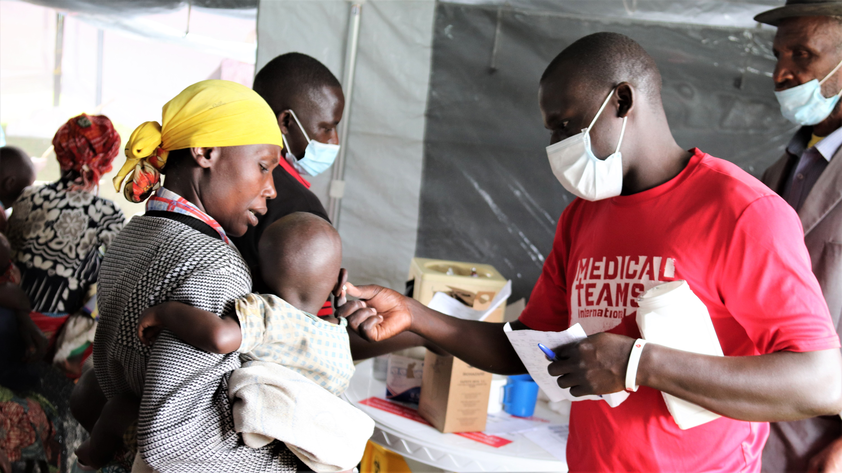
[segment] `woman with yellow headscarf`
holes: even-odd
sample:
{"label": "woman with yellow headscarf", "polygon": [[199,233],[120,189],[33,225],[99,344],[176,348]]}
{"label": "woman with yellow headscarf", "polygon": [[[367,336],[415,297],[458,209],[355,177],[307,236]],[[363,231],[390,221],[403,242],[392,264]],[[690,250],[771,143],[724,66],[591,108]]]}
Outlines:
{"label": "woman with yellow headscarf", "polygon": [[91,371],[85,374],[74,392],[70,407],[89,431],[97,421],[98,411],[73,400],[92,399],[100,391],[111,401],[138,408],[138,400],[143,399],[138,418],[137,439],[140,455],[134,459],[160,471],[295,471],[295,457],[282,445],[274,444],[258,450],[242,446],[231,422],[231,410],[225,387],[226,375],[240,366],[239,354],[215,355],[192,347],[165,331],[151,347],[143,346],[135,333],[139,317],[146,308],[168,301],[178,301],[221,315],[231,309],[232,301],[251,291],[250,273],[237,252],[228,242],[228,235],[241,236],[266,208],[266,200],[275,196],[271,171],[278,163],[283,140],[274,115],[268,105],[254,91],[233,82],[210,80],[191,85],[163,107],[162,122],[145,122],[134,131],[126,147],[127,160],[114,182],[116,186],[125,185],[124,195],[134,201],[148,197],[145,215],[133,217],[106,253],[100,274],[98,299],[100,320],[94,352],[95,377]]}

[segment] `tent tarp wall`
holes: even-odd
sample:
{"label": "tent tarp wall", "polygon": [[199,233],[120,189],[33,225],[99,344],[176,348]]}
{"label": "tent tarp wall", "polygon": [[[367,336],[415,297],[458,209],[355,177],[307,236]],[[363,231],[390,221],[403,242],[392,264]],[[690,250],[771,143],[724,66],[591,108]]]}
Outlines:
{"label": "tent tarp wall", "polygon": [[513,298],[528,296],[550,251],[558,217],[572,198],[552,176],[544,149],[549,143],[549,132],[544,129],[537,103],[538,81],[544,69],[556,54],[577,39],[598,31],[620,32],[637,40],[655,59],[663,75],[663,98],[669,122],[679,144],[687,149],[695,147],[733,162],[756,176],[779,156],[795,128],[781,117],[770,78],[774,65],[771,45],[774,29],[718,27],[627,19],[585,18],[554,11],[441,2],[436,11],[417,255],[422,257],[489,262],[514,282]]}
{"label": "tent tarp wall", "polygon": [[[354,90],[346,159],[346,191],[341,203],[339,230],[343,240],[344,262],[354,282],[372,282],[402,288],[415,249],[418,215],[426,105],[430,74],[430,60],[435,2],[431,0],[370,0],[363,3]],[[262,0],[259,5],[257,69],[279,54],[295,51],[311,55],[324,63],[341,81],[346,47],[350,2],[338,0],[300,1]],[[313,189],[327,207],[330,171],[312,179]]]}
{"label": "tent tarp wall", "polygon": [[[364,3],[346,179],[348,188],[343,204],[340,229],[355,282],[376,281],[400,288],[411,256],[491,263],[514,282],[514,298],[528,296],[550,251],[558,217],[572,198],[552,176],[544,150],[550,135],[543,127],[537,103],[537,82],[550,59],[576,39],[596,31],[613,31],[630,35],[653,55],[663,74],[663,97],[668,118],[679,144],[688,149],[696,146],[758,175],[779,155],[795,128],[781,117],[772,92],[772,28],[759,28],[751,19],[754,14],[780,2],[759,0],[698,2],[641,0],[637,12],[626,12],[620,2],[564,2],[529,0],[466,0],[447,2],[381,0]],[[297,50],[316,56],[341,76],[350,2],[326,1],[262,1],[259,14],[258,67],[279,53]],[[328,176],[318,176],[313,187],[326,202]]]}

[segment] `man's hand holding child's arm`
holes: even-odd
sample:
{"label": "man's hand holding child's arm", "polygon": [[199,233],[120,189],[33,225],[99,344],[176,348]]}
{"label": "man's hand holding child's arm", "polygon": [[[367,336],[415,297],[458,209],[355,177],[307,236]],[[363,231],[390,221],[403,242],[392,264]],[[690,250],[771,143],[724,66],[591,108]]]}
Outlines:
{"label": "man's hand holding child's arm", "polygon": [[138,328],[138,336],[145,345],[151,345],[163,329],[167,329],[192,346],[212,353],[225,354],[235,351],[239,348],[242,341],[242,337],[239,323],[235,316],[227,316],[220,317],[213,313],[179,302],[170,301],[146,309],[139,319]]}
{"label": "man's hand holding child's arm", "polygon": [[[386,341],[397,341],[402,337],[411,344],[389,347],[395,349],[422,345],[416,341],[420,337],[427,341],[423,345],[438,352],[447,352],[480,369],[501,374],[521,374],[527,371],[509,342],[503,330],[503,324],[464,320],[448,316],[428,308],[419,302],[390,289],[374,285],[357,287],[347,282],[346,287],[347,295],[359,299],[349,301],[337,310],[336,316],[347,318],[349,328],[359,334],[359,339],[372,342],[373,349],[355,351],[352,337],[352,355],[357,359],[382,353],[376,349]],[[516,329],[527,328],[517,321],[511,324]],[[413,333],[415,341],[407,337],[408,331]]]}

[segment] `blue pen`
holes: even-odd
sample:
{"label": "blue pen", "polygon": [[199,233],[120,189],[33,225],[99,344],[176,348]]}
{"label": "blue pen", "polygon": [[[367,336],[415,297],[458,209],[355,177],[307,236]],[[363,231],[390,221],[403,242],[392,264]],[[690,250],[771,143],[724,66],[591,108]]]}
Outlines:
{"label": "blue pen", "polygon": [[556,356],[556,354],[550,349],[544,345],[538,342],[538,346],[545,355],[547,357],[548,361],[557,361]]}

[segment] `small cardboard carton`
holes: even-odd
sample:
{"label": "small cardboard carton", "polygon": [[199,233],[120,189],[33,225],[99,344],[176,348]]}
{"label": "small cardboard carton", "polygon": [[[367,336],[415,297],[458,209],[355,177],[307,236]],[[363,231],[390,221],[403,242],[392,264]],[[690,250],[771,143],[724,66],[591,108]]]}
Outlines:
{"label": "small cardboard carton", "polygon": [[492,374],[477,369],[452,356],[440,356],[428,351],[425,359],[421,394],[418,413],[439,430],[444,433],[483,431],[485,429]]}
{"label": "small cardboard carton", "polygon": [[[486,425],[488,404],[492,378],[492,374],[473,367],[453,356],[441,356],[429,351],[425,355],[421,394],[419,404],[419,414],[443,433],[449,433],[483,431]],[[474,309],[480,310],[488,307],[495,294],[494,292],[482,295],[463,290],[459,290],[459,294],[452,294],[464,302],[470,300]],[[487,322],[502,322],[502,312],[495,311],[488,317]]]}

